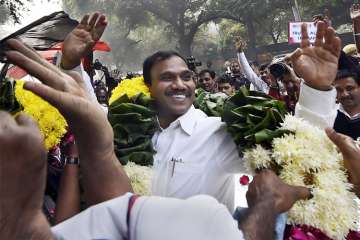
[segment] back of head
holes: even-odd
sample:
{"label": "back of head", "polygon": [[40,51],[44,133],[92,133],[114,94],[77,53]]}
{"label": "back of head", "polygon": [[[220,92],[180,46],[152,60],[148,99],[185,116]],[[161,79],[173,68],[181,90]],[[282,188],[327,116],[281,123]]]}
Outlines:
{"label": "back of head", "polygon": [[225,84],[227,83],[231,85],[232,87],[234,82],[233,79],[234,78],[232,78],[227,74],[225,74],[219,77],[217,83],[218,81],[219,86],[221,84]]}
{"label": "back of head", "polygon": [[159,51],[146,58],[143,64],[143,71],[144,81],[147,85],[151,85],[151,70],[153,66],[157,63],[168,59],[175,56],[180,58],[186,63],[187,63],[185,59],[178,53],[174,51]]}

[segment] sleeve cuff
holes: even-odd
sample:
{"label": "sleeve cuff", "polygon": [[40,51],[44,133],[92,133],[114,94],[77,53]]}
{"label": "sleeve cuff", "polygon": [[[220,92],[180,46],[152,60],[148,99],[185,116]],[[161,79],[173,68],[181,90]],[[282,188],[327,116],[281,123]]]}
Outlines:
{"label": "sleeve cuff", "polygon": [[327,115],[331,112],[335,110],[337,110],[336,99],[336,91],[333,87],[332,90],[326,91],[322,91],[314,89],[308,86],[303,82],[301,84],[300,94],[298,104],[304,108],[308,109],[309,111],[317,113],[320,115]]}

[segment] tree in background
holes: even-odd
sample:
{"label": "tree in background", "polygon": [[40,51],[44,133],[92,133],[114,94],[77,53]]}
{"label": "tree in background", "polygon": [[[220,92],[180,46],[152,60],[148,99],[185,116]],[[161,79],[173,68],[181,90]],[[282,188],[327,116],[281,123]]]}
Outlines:
{"label": "tree in background", "polygon": [[[251,59],[255,58],[259,46],[267,45],[287,41],[288,21],[294,21],[292,10],[293,0],[130,0],[109,0],[105,1],[95,0],[63,0],[65,8],[71,15],[77,12],[78,16],[91,11],[100,10],[108,15],[110,24],[105,39],[111,43],[115,60],[119,66],[135,68],[139,69],[144,58],[155,50],[164,49],[176,49],[185,56],[194,55],[204,62],[233,49],[233,40],[235,36],[239,35],[248,42],[248,54]],[[329,9],[335,27],[350,21],[348,9],[353,1],[349,0],[298,0],[300,13],[303,21],[311,21],[314,14],[323,13],[325,9]],[[219,32],[217,37],[213,35],[214,23]]]}
{"label": "tree in background", "polygon": [[0,23],[3,23],[8,20],[8,18],[12,19],[14,22],[19,23],[21,15],[20,12],[25,9],[24,5],[26,2],[30,2],[32,0],[0,0]]}

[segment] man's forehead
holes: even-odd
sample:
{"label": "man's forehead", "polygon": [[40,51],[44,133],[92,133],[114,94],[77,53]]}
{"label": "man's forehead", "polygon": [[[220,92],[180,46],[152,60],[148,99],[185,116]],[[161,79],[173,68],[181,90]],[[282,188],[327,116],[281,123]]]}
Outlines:
{"label": "man's forehead", "polygon": [[211,78],[211,76],[209,72],[206,72],[202,74],[201,73],[200,78]]}
{"label": "man's forehead", "polygon": [[338,79],[334,81],[334,85],[337,86],[346,84],[344,85],[352,85],[359,86],[356,81],[353,77],[349,76],[349,77]]}
{"label": "man's forehead", "polygon": [[169,58],[158,62],[153,66],[152,71],[159,73],[157,74],[170,73],[180,73],[186,71],[190,71],[187,65],[182,58],[181,58],[177,56],[173,56]]}

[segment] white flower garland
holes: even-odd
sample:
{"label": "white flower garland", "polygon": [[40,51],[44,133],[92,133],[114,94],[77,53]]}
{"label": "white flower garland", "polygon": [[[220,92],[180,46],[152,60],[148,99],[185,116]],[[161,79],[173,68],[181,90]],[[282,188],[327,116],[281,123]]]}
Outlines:
{"label": "white flower garland", "polygon": [[287,183],[292,185],[305,186],[313,189],[313,198],[306,201],[298,201],[289,212],[289,216],[288,220],[290,224],[296,224],[313,226],[321,230],[330,237],[334,239],[344,239],[350,230],[357,230],[358,212],[355,193],[351,192],[352,185],[348,183],[346,171],[344,169],[342,156],[337,150],[336,146],[330,141],[323,130],[308,123],[307,121],[288,115],[282,125],[282,129],[289,130],[295,134],[288,134],[280,138],[275,138],[272,143],[272,151],[266,149],[259,145],[251,149],[244,152],[244,158],[246,165],[250,172],[254,173],[255,169],[264,168],[268,168],[275,163],[282,167],[279,177]]}
{"label": "white flower garland", "polygon": [[141,166],[136,164],[132,162],[128,162],[128,164],[124,166],[123,166],[125,171],[129,177],[135,194],[144,195],[150,195],[151,191],[151,181],[153,173],[153,171],[151,167]]}

